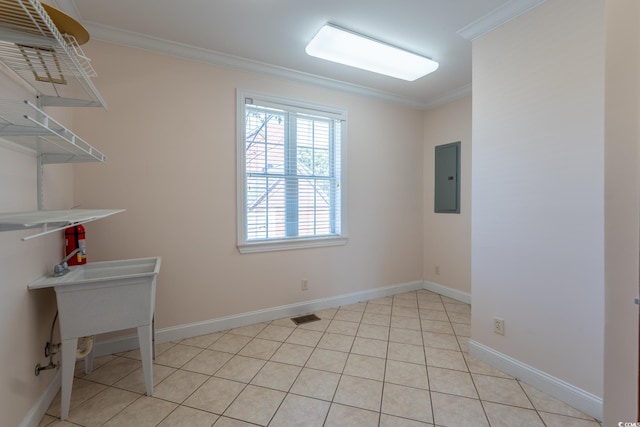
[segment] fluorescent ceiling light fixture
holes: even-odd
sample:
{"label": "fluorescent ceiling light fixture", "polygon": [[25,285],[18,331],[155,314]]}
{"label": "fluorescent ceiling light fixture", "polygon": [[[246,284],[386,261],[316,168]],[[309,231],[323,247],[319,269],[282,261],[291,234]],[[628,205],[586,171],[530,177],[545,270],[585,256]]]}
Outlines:
{"label": "fluorescent ceiling light fixture", "polygon": [[306,47],[307,54],[323,59],[409,81],[413,81],[436,70],[439,64],[435,61],[362,35],[346,30],[331,24],[325,24]]}

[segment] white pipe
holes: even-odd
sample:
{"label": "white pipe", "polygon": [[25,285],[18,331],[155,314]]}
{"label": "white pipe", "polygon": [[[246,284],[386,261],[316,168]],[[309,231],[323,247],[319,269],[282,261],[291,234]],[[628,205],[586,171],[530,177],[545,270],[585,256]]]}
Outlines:
{"label": "white pipe", "polygon": [[82,342],[84,342],[84,349],[81,349],[79,345],[77,349],[76,352],[76,360],[80,360],[84,358],[92,351],[94,343],[94,336],[86,336],[81,338]]}

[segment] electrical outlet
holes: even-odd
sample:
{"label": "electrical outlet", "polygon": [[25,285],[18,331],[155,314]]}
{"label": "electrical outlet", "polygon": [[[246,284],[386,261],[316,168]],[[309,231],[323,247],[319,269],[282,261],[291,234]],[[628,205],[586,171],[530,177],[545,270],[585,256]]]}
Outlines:
{"label": "electrical outlet", "polygon": [[301,284],[301,290],[305,291],[309,289],[309,284],[307,279],[302,279]]}
{"label": "electrical outlet", "polygon": [[501,335],[505,335],[505,323],[504,319],[498,317],[494,317],[493,320],[493,329],[494,333]]}
{"label": "electrical outlet", "polygon": [[436,265],[434,271],[435,269],[435,274],[438,275],[440,275],[440,266],[438,265]]}

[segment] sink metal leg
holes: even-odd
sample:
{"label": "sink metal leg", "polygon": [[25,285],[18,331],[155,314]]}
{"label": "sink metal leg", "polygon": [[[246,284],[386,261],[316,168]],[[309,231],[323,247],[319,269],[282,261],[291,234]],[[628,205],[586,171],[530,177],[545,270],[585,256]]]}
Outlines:
{"label": "sink metal leg", "polygon": [[152,349],[152,325],[137,327],[137,331],[141,355],[146,388],[146,394],[151,397],[153,393],[153,372]]}
{"label": "sink metal leg", "polygon": [[155,315],[153,315],[152,318],[152,357],[154,361],[156,358],[156,354],[155,335]]}
{"label": "sink metal leg", "polygon": [[76,359],[77,338],[62,340],[62,370],[61,374],[62,378],[61,403],[61,420],[63,421],[67,419],[69,414],[71,394],[72,389],[74,372]]}

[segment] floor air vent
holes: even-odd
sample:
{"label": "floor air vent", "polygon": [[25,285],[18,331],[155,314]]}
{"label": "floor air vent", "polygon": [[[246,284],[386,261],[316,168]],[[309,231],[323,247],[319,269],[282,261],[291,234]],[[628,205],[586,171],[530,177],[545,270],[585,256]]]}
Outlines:
{"label": "floor air vent", "polygon": [[297,325],[298,325],[311,322],[320,320],[320,318],[314,314],[309,314],[311,315],[307,315],[296,317],[290,319]]}

